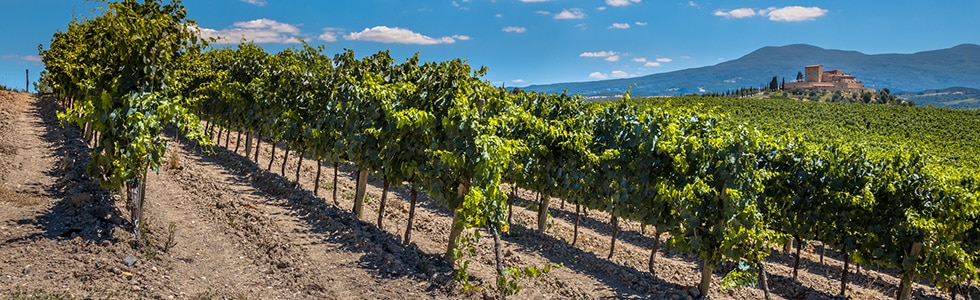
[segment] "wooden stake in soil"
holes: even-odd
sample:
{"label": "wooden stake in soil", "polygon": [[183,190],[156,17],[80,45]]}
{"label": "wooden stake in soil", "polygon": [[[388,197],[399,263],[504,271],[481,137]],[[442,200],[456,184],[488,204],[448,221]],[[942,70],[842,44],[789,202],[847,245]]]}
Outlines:
{"label": "wooden stake in soil", "polygon": [[333,165],[334,172],[333,181],[332,199],[337,207],[341,207],[338,199],[337,196],[338,184],[337,186],[338,172],[338,162],[334,162]]}
{"label": "wooden stake in soil", "polygon": [[463,199],[468,192],[471,184],[470,179],[463,177],[459,185],[457,199],[458,200],[457,204],[451,207],[453,218],[447,249],[444,255],[446,261],[452,265],[454,262],[454,252],[457,247],[459,238],[464,228],[462,220],[460,220],[457,211],[462,207]]}
{"label": "wooden stake in soil", "polygon": [[771,299],[769,287],[768,282],[768,278],[764,262],[758,263],[760,288],[764,291],[764,299],[769,300]]}
{"label": "wooden stake in soil", "polygon": [[451,229],[449,239],[446,252],[444,253],[444,257],[447,262],[455,268],[454,263],[454,254],[456,247],[457,249],[458,241],[463,229],[462,221],[459,219],[459,215],[456,212],[457,208],[453,208],[453,217],[451,225]]}
{"label": "wooden stake in soil", "polygon": [[826,246],[826,244],[822,242],[821,242],[819,263],[820,262],[822,265],[824,262],[824,257]]}
{"label": "wooden stake in soil", "polygon": [[404,244],[409,246],[411,239],[411,235],[412,227],[415,215],[415,211],[417,196],[417,191],[416,187],[414,183],[411,184],[410,203],[410,208],[406,230],[404,237]]}
{"label": "wooden stake in soil", "polygon": [[714,267],[715,266],[707,261],[703,261],[702,264],[701,278],[700,283],[698,287],[701,294],[707,296],[710,288],[710,284],[712,279],[712,275]]}
{"label": "wooden stake in soil", "polygon": [[91,144],[91,135],[92,137],[90,122],[86,122],[83,127],[83,138],[88,146],[92,145]]}
{"label": "wooden stake in soil", "polygon": [[512,224],[513,207],[513,203],[516,199],[516,195],[517,189],[516,185],[511,187],[511,192],[508,196],[508,202],[507,200],[508,208],[508,217],[507,222],[508,224]]}
{"label": "wooden stake in soil", "polygon": [[239,146],[241,145],[241,137],[242,133],[239,129],[239,131],[237,131],[236,146],[234,150],[235,153],[237,154],[239,150]]}
{"label": "wooden stake in soil", "polygon": [[179,130],[180,130],[179,126],[174,126],[175,131],[174,132],[174,140],[176,144],[176,147],[180,148],[180,134]]}
{"label": "wooden stake in soil", "polygon": [[847,250],[846,245],[844,245],[842,251],[844,257],[844,261],[841,278],[841,286],[839,296],[845,297],[846,288],[849,263],[849,258],[850,260],[849,253],[845,250]]}
{"label": "wooden stake in soil", "polygon": [[618,223],[618,219],[614,214],[612,217],[611,215],[612,233],[611,245],[610,250],[607,259],[611,259],[613,256],[615,248],[616,241],[618,234],[619,228]]}
{"label": "wooden stake in soil", "polygon": [[247,130],[246,134],[245,153],[245,158],[248,159],[251,157],[252,145],[252,132]]}
{"label": "wooden stake in soil", "polygon": [[269,163],[267,167],[267,171],[270,171],[274,161],[276,150],[276,143],[273,139],[273,141],[270,141],[271,145],[271,151]]}
{"label": "wooden stake in soil", "polygon": [[363,212],[364,200],[366,192],[366,186],[367,182],[368,170],[358,170],[358,176],[356,182],[355,196],[354,203],[353,212],[359,219],[363,217]]}
{"label": "wooden stake in soil", "polygon": [[385,210],[386,200],[390,182],[389,182],[385,176],[383,179],[383,186],[381,200],[380,200],[377,223],[378,228],[383,230],[383,219]]}
{"label": "wooden stake in soil", "polygon": [[254,155],[254,160],[256,163],[256,165],[258,165],[260,150],[261,142],[261,138],[262,140],[261,134],[256,133],[256,141]]}
{"label": "wooden stake in soil", "polygon": [[572,244],[574,247],[577,241],[579,224],[580,214],[580,207],[581,207],[579,203],[576,203],[576,212],[574,224],[573,237],[573,238]]}
{"label": "wooden stake in soil", "polygon": [[296,179],[295,183],[297,187],[300,187],[300,175],[301,167],[305,154],[306,148],[302,149],[299,156],[298,157],[298,163],[297,168],[295,174]]}
{"label": "wooden stake in soil", "polygon": [[796,280],[798,279],[798,273],[800,258],[800,253],[802,246],[802,242],[798,237],[794,237],[797,246],[795,254],[795,259],[793,269],[793,279]]}
{"label": "wooden stake in soil", "polygon": [[319,158],[317,161],[317,169],[316,176],[314,184],[314,196],[317,196],[318,194],[320,179],[322,167],[322,162]]}
{"label": "wooden stake in soil", "polygon": [[538,230],[541,232],[547,232],[548,211],[551,196],[547,196],[541,195],[539,208],[538,215]]}
{"label": "wooden stake in soil", "polygon": [[656,253],[658,252],[660,244],[660,237],[662,233],[661,231],[657,230],[655,236],[654,242],[652,247],[650,256],[648,264],[649,271],[652,275],[656,276],[655,265],[655,261]]}
{"label": "wooden stake in soil", "polygon": [[913,281],[913,272],[911,271],[915,265],[915,260],[917,260],[922,248],[922,243],[918,242],[913,243],[910,251],[910,255],[911,261],[905,267],[906,270],[902,272],[900,285],[899,292],[897,298],[900,300],[907,300],[911,299],[911,289]]}
{"label": "wooden stake in soil", "polygon": [[497,276],[500,277],[504,276],[504,272],[502,264],[502,258],[501,243],[500,234],[496,227],[496,224],[491,224],[488,219],[488,228],[492,234],[494,240],[495,260],[495,264],[497,272]]}
{"label": "wooden stake in soil", "polygon": [[280,174],[284,179],[289,180],[287,179],[286,178],[285,171],[286,165],[288,161],[288,155],[290,151],[289,147],[285,147],[285,150],[283,160],[281,167]]}
{"label": "wooden stake in soil", "polygon": [[220,144],[223,131],[224,128],[219,126],[218,128],[216,140],[215,146],[220,147]]}

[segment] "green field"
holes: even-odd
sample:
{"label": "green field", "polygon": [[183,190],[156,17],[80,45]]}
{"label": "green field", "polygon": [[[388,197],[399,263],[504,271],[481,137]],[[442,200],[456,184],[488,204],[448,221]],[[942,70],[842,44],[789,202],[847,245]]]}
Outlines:
{"label": "green field", "polygon": [[[640,98],[629,100],[643,106],[686,107],[698,107],[725,115],[733,121],[729,125],[746,124],[750,127],[774,136],[789,135],[801,135],[806,139],[817,143],[840,140],[870,148],[891,149],[917,149],[934,157],[934,165],[938,167],[951,167],[969,174],[980,167],[980,135],[977,131],[980,126],[980,111],[929,107],[912,107],[892,105],[872,105],[853,103],[828,103],[808,102],[786,99],[746,99],[719,97],[686,96],[662,98]],[[598,102],[598,105],[607,105],[621,100]]]}

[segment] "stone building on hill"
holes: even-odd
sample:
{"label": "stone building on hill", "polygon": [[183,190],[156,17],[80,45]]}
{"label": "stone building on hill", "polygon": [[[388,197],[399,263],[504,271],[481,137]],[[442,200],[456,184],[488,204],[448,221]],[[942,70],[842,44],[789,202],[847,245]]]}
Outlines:
{"label": "stone building on hill", "polygon": [[863,92],[867,91],[874,92],[874,89],[865,88],[861,82],[857,80],[855,76],[845,73],[838,69],[828,71],[824,71],[822,64],[810,65],[805,67],[805,81],[790,82],[784,83],[784,90],[805,89],[811,89],[837,91]]}

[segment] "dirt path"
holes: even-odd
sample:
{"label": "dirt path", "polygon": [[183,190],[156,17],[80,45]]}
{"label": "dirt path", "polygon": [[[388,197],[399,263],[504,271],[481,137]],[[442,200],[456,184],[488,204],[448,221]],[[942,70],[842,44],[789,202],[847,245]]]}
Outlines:
{"label": "dirt path", "polygon": [[[206,298],[245,298],[268,299],[325,298],[399,299],[409,295],[437,297],[439,290],[422,277],[382,277],[375,273],[384,266],[365,268],[364,259],[374,248],[353,252],[346,243],[349,234],[361,234],[351,230],[353,219],[325,224],[310,223],[294,210],[296,203],[287,198],[271,195],[257,188],[247,177],[231,174],[210,155],[192,147],[172,146],[174,164],[148,175],[146,213],[148,246],[145,251],[132,250],[128,222],[121,217],[125,211],[116,197],[100,191],[82,172],[87,164],[85,147],[76,130],[59,128],[54,115],[54,102],[20,96],[2,102],[4,145],[17,144],[16,149],[5,146],[2,159],[4,175],[0,234],[0,294],[31,293],[37,288],[63,296],[89,297]],[[360,244],[374,244],[362,238]],[[336,216],[322,216],[326,219],[343,218]],[[136,259],[127,263],[127,255]],[[321,214],[341,214],[334,211]]]}
{"label": "dirt path", "polygon": [[[0,295],[28,295],[101,298],[206,299],[413,299],[480,298],[493,295],[494,279],[492,239],[485,235],[476,246],[478,255],[470,260],[469,275],[478,288],[468,292],[452,279],[454,271],[442,258],[451,219],[446,210],[420,193],[411,245],[402,243],[409,209],[407,186],[391,185],[383,228],[376,227],[381,181],[371,177],[363,221],[350,214],[354,189],[353,166],[339,165],[338,200],[331,197],[333,167],[324,164],[317,196],[312,192],[317,162],[304,159],[298,187],[294,184],[298,158],[291,151],[284,176],[280,172],[284,149],[279,147],[274,158],[270,143],[262,142],[258,163],[244,157],[244,146],[236,153],[236,133],[226,149],[224,135],[220,145],[206,150],[185,141],[169,141],[170,151],[160,172],[148,175],[146,216],[149,247],[142,251],[133,250],[126,210],[114,193],[106,192],[85,175],[89,150],[74,127],[60,128],[54,114],[56,102],[25,95],[0,92]],[[518,299],[588,298],[687,299],[698,279],[699,267],[692,256],[667,250],[658,254],[655,277],[646,271],[652,233],[641,234],[638,224],[622,221],[614,258],[607,259],[611,229],[607,213],[590,212],[581,216],[579,241],[571,246],[575,207],[553,200],[551,227],[547,233],[536,232],[536,212],[524,207],[536,204],[534,193],[520,190],[510,234],[502,236],[505,266],[541,267],[550,262],[563,264],[537,279],[523,279]],[[792,280],[791,256],[774,254],[767,265],[774,299],[832,299],[839,289],[840,256],[829,250],[822,264],[810,245],[804,252],[799,280]],[[858,299],[890,298],[898,283],[894,273],[852,269],[848,295]],[[714,299],[760,299],[763,293],[754,287],[708,293]],[[917,298],[938,298],[938,290],[917,284]],[[720,269],[713,284],[717,287],[724,272]],[[265,169],[273,158],[271,172]]]}

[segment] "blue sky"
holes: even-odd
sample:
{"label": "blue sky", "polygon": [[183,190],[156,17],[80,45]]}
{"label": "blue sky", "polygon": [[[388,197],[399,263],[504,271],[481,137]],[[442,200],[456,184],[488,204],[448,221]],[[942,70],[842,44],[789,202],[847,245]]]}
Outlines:
{"label": "blue sky", "polygon": [[[203,33],[233,46],[244,36],[272,52],[295,46],[300,38],[314,45],[324,45],[331,55],[349,47],[360,57],[388,48],[399,61],[419,51],[422,61],[436,61],[458,57],[467,59],[471,65],[490,67],[485,79],[508,86],[640,76],[714,64],[740,57],[760,47],[804,43],[830,49],[852,50],[870,54],[887,53],[908,53],[945,48],[965,43],[980,44],[980,0],[933,1],[769,1],[605,0],[576,1],[562,0],[454,0],[420,1],[369,0],[351,1],[211,0],[185,0],[189,18],[196,20]],[[38,43],[46,47],[54,31],[63,30],[72,18],[89,16],[95,4],[90,1],[48,0],[3,0],[5,15],[0,21],[5,37],[0,47],[0,84],[23,89],[25,69],[30,69],[32,81],[43,67],[37,56]]]}

